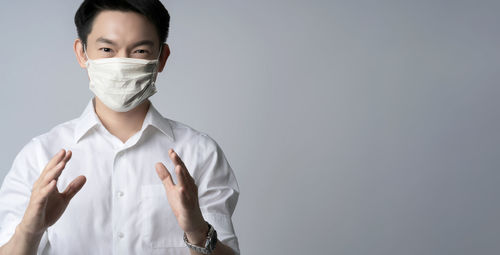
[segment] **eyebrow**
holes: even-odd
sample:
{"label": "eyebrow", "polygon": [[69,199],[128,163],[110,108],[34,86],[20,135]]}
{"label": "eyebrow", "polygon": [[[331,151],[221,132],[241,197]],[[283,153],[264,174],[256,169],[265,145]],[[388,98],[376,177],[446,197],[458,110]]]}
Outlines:
{"label": "eyebrow", "polygon": [[[132,45],[132,49],[133,48],[140,46],[149,46],[153,47],[154,46],[154,42],[150,40],[143,40],[138,42],[137,42]],[[109,44],[115,46],[116,46],[116,43],[109,39],[101,37],[100,37],[96,39],[96,42],[99,42]]]}
{"label": "eyebrow", "polygon": [[96,42],[106,43],[107,44],[116,45],[116,43],[115,43],[111,40],[101,37],[100,37],[96,39]]}
{"label": "eyebrow", "polygon": [[137,42],[133,45],[132,49],[133,48],[140,46],[149,46],[153,47],[154,46],[154,42],[150,40],[143,40],[138,42]]}

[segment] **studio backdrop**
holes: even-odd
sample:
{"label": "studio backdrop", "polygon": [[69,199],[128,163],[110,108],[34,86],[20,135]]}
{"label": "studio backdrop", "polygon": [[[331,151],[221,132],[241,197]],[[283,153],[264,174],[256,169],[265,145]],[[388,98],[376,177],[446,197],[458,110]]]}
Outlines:
{"label": "studio backdrop", "polygon": [[[158,93],[150,99],[164,116],[184,123],[213,137],[223,149],[236,175],[241,192],[233,219],[242,254],[297,254],[388,255],[497,254],[500,250],[500,70],[500,1],[388,1],[299,1],[295,0],[209,1],[162,0],[171,15],[171,31],[167,40],[172,53],[158,79]],[[45,1],[3,1],[0,8],[0,83],[2,91],[0,113],[0,182],[5,178],[17,153],[32,138],[48,131],[56,125],[78,117],[91,98],[86,70],[78,67],[72,46],[77,36],[73,18],[81,1],[49,0]]]}

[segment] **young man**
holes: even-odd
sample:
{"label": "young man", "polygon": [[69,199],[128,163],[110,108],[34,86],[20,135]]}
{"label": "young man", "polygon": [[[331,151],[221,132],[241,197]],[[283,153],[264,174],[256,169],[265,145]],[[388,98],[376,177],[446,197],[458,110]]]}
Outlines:
{"label": "young man", "polygon": [[220,147],[207,135],[178,122],[162,117],[148,99],[156,90],[155,82],[157,73],[163,70],[170,51],[166,41],[169,24],[169,14],[159,0],[85,0],[74,17],[79,37],[73,45],[79,65],[88,71],[91,89],[95,95],[80,117],[57,126],[48,132],[31,140],[18,154],[0,189],[0,254],[239,254],[238,242],[234,232],[231,217],[237,202],[239,191],[233,172]]}

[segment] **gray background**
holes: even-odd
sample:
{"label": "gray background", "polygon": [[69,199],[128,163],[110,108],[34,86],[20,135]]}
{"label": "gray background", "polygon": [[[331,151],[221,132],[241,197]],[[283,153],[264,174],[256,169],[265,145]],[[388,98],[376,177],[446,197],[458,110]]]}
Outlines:
{"label": "gray background", "polygon": [[[233,218],[243,254],[497,254],[500,250],[500,206],[499,202],[500,182],[500,85],[500,5],[499,1],[314,1],[273,0],[231,1],[177,1],[164,1],[172,17],[169,42],[172,52],[165,71],[159,76],[159,92],[151,99],[165,116],[185,123],[214,137],[223,148],[235,172],[241,188],[240,200]],[[57,124],[79,116],[91,97],[86,72],[78,66],[72,48],[76,33],[72,20],[80,1],[4,1],[0,9],[0,83],[2,87],[0,175],[2,181],[18,151],[33,137],[47,131]]]}

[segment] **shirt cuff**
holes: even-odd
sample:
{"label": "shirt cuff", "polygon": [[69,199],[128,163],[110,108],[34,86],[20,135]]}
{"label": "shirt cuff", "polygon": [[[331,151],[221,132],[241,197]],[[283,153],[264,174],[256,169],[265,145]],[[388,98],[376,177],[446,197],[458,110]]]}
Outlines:
{"label": "shirt cuff", "polygon": [[203,213],[204,219],[212,225],[217,232],[218,239],[223,243],[233,249],[236,255],[240,255],[238,239],[235,234],[232,222],[231,217],[222,214],[210,213]]}

